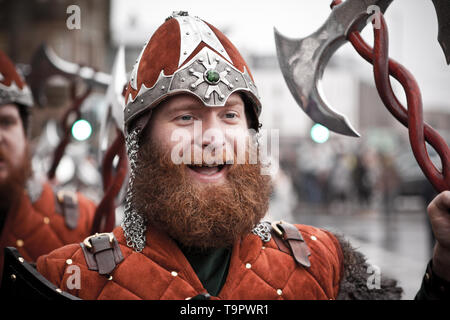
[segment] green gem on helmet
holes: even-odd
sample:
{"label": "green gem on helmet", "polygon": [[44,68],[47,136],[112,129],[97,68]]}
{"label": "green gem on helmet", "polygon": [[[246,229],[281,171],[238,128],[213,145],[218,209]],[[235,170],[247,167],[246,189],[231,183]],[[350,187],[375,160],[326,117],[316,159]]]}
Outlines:
{"label": "green gem on helmet", "polygon": [[206,81],[211,84],[217,84],[220,80],[220,74],[215,70],[211,69],[206,71],[205,76]]}

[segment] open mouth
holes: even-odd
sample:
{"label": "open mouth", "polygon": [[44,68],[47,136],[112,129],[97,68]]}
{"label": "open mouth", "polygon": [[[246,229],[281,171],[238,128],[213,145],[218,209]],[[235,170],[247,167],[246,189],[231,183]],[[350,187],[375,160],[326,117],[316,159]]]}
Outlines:
{"label": "open mouth", "polygon": [[206,164],[202,164],[194,165],[196,164],[192,165],[188,165],[188,168],[200,174],[208,176],[211,176],[220,172],[228,165],[222,164],[223,165],[212,164],[210,165]]}
{"label": "open mouth", "polygon": [[226,173],[228,169],[231,165],[229,164],[194,164],[187,166],[189,174],[196,180],[205,183],[209,183],[222,181],[226,179]]}

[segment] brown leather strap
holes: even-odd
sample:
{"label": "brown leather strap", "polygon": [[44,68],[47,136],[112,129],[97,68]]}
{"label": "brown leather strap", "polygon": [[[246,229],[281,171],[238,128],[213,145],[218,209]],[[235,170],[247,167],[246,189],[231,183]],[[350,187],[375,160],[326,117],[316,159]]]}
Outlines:
{"label": "brown leather strap", "polygon": [[276,222],[276,227],[282,232],[281,236],[272,226],[271,232],[275,241],[277,245],[280,250],[293,256],[296,262],[303,266],[309,268],[311,264],[308,257],[312,254],[311,253],[300,232],[297,227],[292,224],[282,221],[278,221],[280,222]]}
{"label": "brown leather strap", "polygon": [[103,234],[97,234],[86,239],[80,245],[82,248],[86,261],[89,270],[98,271],[100,275],[110,275],[117,265],[123,261],[123,256],[119,245],[114,235],[105,233]]}
{"label": "brown leather strap", "polygon": [[74,229],[77,227],[79,214],[78,209],[78,203],[76,194],[72,192],[60,190],[55,195],[56,201],[55,202],[56,207],[56,211],[61,213],[64,217],[66,226],[70,229]]}

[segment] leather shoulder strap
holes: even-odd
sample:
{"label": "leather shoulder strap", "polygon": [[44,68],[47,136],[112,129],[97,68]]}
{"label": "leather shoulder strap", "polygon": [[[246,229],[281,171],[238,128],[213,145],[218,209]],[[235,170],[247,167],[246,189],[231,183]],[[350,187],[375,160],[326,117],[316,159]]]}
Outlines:
{"label": "leather shoulder strap", "polygon": [[123,261],[123,256],[119,245],[113,233],[104,233],[100,234],[96,234],[85,239],[80,245],[83,251],[87,265],[89,270],[98,271],[99,274],[107,276],[110,275],[117,265]]}
{"label": "leather shoulder strap", "polygon": [[60,190],[55,193],[55,210],[63,215],[65,219],[65,223],[68,228],[72,230],[76,228],[78,224],[79,214],[78,202],[76,193],[69,191],[64,190]]}
{"label": "leather shoulder strap", "polygon": [[303,238],[301,233],[295,225],[288,223],[284,221],[276,221],[271,224],[271,232],[276,244],[280,250],[293,256],[296,262],[304,267],[309,268],[311,264],[308,257],[312,254]]}

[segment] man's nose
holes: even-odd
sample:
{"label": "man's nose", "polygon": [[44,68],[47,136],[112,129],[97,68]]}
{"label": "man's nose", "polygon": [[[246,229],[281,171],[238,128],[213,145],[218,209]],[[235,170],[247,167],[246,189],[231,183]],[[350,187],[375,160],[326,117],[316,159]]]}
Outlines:
{"label": "man's nose", "polygon": [[212,116],[208,117],[202,121],[202,146],[205,147],[212,145],[216,145],[217,147],[225,145],[225,134],[224,129],[221,125],[220,121],[216,117]]}

